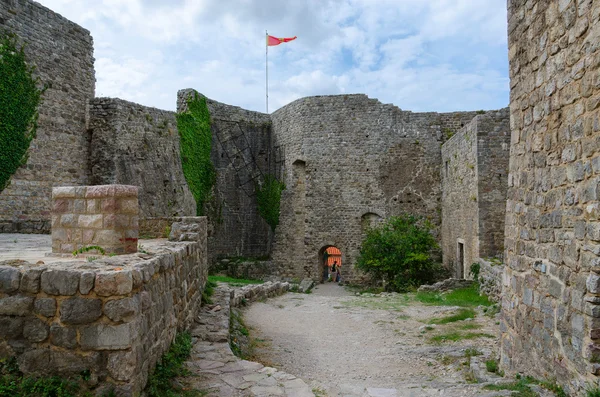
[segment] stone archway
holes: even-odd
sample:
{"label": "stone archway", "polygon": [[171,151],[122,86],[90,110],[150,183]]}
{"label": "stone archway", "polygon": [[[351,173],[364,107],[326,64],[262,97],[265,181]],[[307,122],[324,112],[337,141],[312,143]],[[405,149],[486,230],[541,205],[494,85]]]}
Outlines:
{"label": "stone archway", "polygon": [[344,260],[342,251],[339,247],[329,244],[324,246],[319,250],[318,257],[318,273],[320,276],[320,282],[323,283],[326,279],[326,275],[329,274],[331,268],[334,262],[338,268],[342,268]]}

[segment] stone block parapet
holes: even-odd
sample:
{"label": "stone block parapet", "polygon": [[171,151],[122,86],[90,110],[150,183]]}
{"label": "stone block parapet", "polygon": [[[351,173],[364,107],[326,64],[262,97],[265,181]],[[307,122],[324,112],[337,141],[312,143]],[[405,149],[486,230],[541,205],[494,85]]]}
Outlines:
{"label": "stone block parapet", "polygon": [[53,202],[52,215],[52,253],[70,253],[87,247],[98,246],[107,254],[123,254],[137,252],[138,234],[138,215],[139,211],[137,186],[115,185],[102,185],[98,186],[64,187],[53,187],[52,198]]}
{"label": "stone block parapet", "polygon": [[290,284],[287,282],[270,282],[270,281],[263,284],[248,285],[239,289],[237,289],[232,292],[231,305],[233,307],[238,307],[246,303],[258,300],[275,297],[281,295],[290,289]]}
{"label": "stone block parapet", "polygon": [[23,261],[0,261],[0,351],[2,356],[16,356],[20,370],[27,374],[71,376],[86,370],[105,387],[115,386],[116,395],[128,396],[139,395],[156,363],[167,350],[177,332],[190,327],[198,313],[201,302],[201,296],[207,277],[205,229],[204,237],[193,242],[158,242],[145,248],[150,252],[101,258],[90,262],[77,260],[36,265]]}

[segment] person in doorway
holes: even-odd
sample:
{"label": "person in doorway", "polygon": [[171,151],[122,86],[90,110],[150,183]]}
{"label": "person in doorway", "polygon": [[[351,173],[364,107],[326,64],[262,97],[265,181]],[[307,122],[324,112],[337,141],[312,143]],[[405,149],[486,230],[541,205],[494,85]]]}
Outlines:
{"label": "person in doorway", "polygon": [[338,272],[337,265],[337,261],[334,261],[334,262],[331,267],[330,281],[336,281]]}
{"label": "person in doorway", "polygon": [[341,285],[341,268],[339,265],[337,268],[337,273],[335,281],[336,282]]}

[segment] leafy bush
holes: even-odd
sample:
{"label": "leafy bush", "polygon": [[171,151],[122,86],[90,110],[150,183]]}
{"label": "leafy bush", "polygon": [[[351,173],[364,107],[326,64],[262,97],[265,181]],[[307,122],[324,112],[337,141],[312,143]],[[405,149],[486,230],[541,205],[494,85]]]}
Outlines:
{"label": "leafy bush", "polygon": [[471,264],[469,274],[473,277],[473,281],[474,280],[477,282],[479,278],[480,268],[480,264],[475,262]]}
{"label": "leafy bush", "polygon": [[16,42],[16,36],[0,32],[0,192],[6,187],[12,175],[27,159],[27,151],[36,133],[38,114],[38,108],[43,90],[38,89],[38,79],[33,77],[33,67],[27,65],[23,48],[18,46]]}
{"label": "leafy bush", "polygon": [[393,291],[405,291],[412,287],[435,281],[443,272],[441,265],[435,262],[432,257],[432,252],[438,248],[437,244],[431,233],[431,226],[429,222],[419,217],[407,214],[390,218],[386,222],[368,230],[366,238],[363,242],[357,264],[357,268],[369,274],[376,280],[385,280],[387,289]]}

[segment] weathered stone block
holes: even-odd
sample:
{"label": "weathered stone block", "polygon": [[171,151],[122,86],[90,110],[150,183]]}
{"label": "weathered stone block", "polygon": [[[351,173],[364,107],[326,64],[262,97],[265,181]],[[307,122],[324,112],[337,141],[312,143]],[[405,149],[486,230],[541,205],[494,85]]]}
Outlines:
{"label": "weathered stone block", "polygon": [[34,299],[33,297],[15,296],[9,296],[11,297],[0,298],[0,315],[4,315],[25,316],[32,312]]}
{"label": "weathered stone block", "polygon": [[55,298],[36,298],[34,302],[34,312],[43,316],[48,317],[52,317],[56,314],[56,310],[57,306]]}
{"label": "weathered stone block", "polygon": [[21,275],[20,270],[12,267],[2,267],[0,270],[0,292],[10,293],[19,290]]}
{"label": "weathered stone block", "polygon": [[96,215],[80,215],[78,221],[78,227],[88,229],[101,229],[103,226],[103,214],[98,214]]}
{"label": "weathered stone block", "polygon": [[85,350],[123,350],[131,347],[132,339],[131,329],[129,324],[118,325],[116,326],[101,324],[86,326],[80,329],[80,340],[81,348]]}
{"label": "weathered stone block", "polygon": [[599,294],[600,292],[600,277],[598,274],[594,273],[590,273],[588,277],[587,276],[586,285],[587,291],[594,294]]}
{"label": "weathered stone block", "polygon": [[57,324],[53,324],[50,328],[50,333],[51,343],[58,346],[70,349],[77,347],[77,333],[75,328],[65,327]]}
{"label": "weathered stone block", "polygon": [[126,321],[130,321],[133,317],[139,313],[140,305],[138,299],[134,297],[135,298],[128,298],[116,300],[112,300],[106,303],[104,307],[104,311],[105,315],[113,321],[117,322]]}
{"label": "weathered stone block", "polygon": [[133,283],[133,279],[131,271],[118,271],[114,272],[104,272],[96,274],[95,287],[95,292],[100,296],[123,295],[130,293],[132,291]]}
{"label": "weathered stone block", "polygon": [[76,198],[77,196],[76,192],[75,187],[54,187],[52,190],[52,197],[53,199],[62,198]]}
{"label": "weathered stone block", "polygon": [[80,277],[79,288],[80,294],[84,295],[88,294],[93,288],[95,280],[95,273],[93,272],[83,272]]}
{"label": "weathered stone block", "polygon": [[26,321],[23,330],[23,336],[31,342],[41,342],[45,340],[48,336],[48,327],[46,323],[35,317],[24,320]]}
{"label": "weathered stone block", "polygon": [[24,318],[20,317],[16,317],[0,316],[0,337],[7,339],[19,338],[22,335]]}
{"label": "weathered stone block", "polygon": [[80,273],[76,271],[60,270],[54,270],[50,269],[42,273],[41,278],[41,287],[44,292],[51,295],[73,295],[77,292],[79,285]]}
{"label": "weathered stone block", "polygon": [[63,301],[60,306],[60,319],[63,324],[86,324],[91,323],[98,319],[102,314],[102,301],[99,299],[91,299],[75,297],[74,298],[70,298]]}
{"label": "weathered stone block", "polygon": [[131,379],[139,368],[141,364],[139,355],[135,351],[121,352],[117,352],[109,354],[107,368],[110,375],[115,379],[121,381],[126,381]]}
{"label": "weathered stone block", "polygon": [[31,268],[23,271],[20,288],[21,292],[31,293],[35,294],[39,292],[40,286],[40,280],[42,272],[46,270],[45,268]]}

